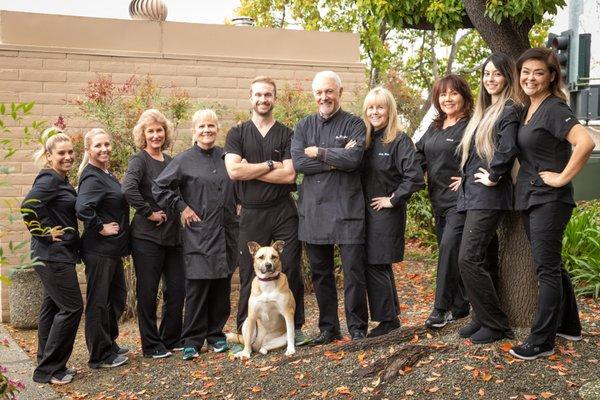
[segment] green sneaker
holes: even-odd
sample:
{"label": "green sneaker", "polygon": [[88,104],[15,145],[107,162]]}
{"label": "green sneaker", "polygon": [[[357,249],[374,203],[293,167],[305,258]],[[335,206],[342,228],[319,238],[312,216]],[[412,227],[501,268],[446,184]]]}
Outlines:
{"label": "green sneaker", "polygon": [[305,335],[303,331],[299,329],[295,331],[295,346],[302,346],[307,344],[311,341],[309,337]]}
{"label": "green sneaker", "polygon": [[210,345],[215,353],[221,353],[226,352],[229,348],[229,347],[225,339],[222,339]]}
{"label": "green sneaker", "polygon": [[236,343],[229,347],[229,353],[230,355],[234,355],[244,350],[244,346],[241,344]]}
{"label": "green sneaker", "polygon": [[199,357],[199,354],[195,347],[185,347],[183,350],[183,360],[191,360],[195,358]]}

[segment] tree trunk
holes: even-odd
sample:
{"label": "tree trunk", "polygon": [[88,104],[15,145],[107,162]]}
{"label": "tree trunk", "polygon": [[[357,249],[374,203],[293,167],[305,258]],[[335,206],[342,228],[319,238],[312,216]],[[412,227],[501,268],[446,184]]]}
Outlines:
{"label": "tree trunk", "polygon": [[529,20],[523,22],[519,24],[515,24],[511,21],[507,19],[498,24],[485,15],[486,5],[486,0],[463,0],[465,10],[471,22],[493,52],[502,52],[516,59],[525,50],[530,48],[530,44],[528,34],[533,25],[533,21]]}
{"label": "tree trunk", "polygon": [[521,217],[518,212],[509,212],[505,217],[498,231],[500,245],[499,252],[500,273],[499,294],[501,306],[508,316],[510,325],[514,327],[530,327],[537,308],[537,301],[538,285],[529,242],[526,236]]}

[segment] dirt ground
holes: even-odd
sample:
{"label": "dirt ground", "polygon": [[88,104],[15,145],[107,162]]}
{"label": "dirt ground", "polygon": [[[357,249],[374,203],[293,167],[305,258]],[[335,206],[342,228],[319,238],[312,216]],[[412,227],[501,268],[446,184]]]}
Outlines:
{"label": "dirt ground", "polygon": [[[584,340],[575,344],[558,338],[556,355],[529,363],[517,360],[507,353],[510,345],[527,336],[527,329],[517,329],[517,339],[478,347],[458,337],[456,330],[466,323],[466,319],[450,324],[440,331],[426,332],[420,329],[429,312],[433,297],[432,276],[435,266],[413,251],[408,254],[409,261],[394,265],[402,312],[402,330],[383,340],[366,339],[358,350],[346,339],[327,346],[297,348],[297,357],[287,359],[281,350],[267,355],[254,355],[250,361],[242,362],[227,354],[202,353],[195,361],[182,361],[180,353],[160,361],[141,357],[138,330],[135,320],[122,324],[119,344],[130,348],[130,364],[111,370],[90,370],[87,366],[87,352],[81,326],[69,365],[79,372],[72,384],[54,389],[72,399],[321,399],[327,398],[346,399],[378,398],[383,399],[576,399],[579,386],[600,376],[600,302],[589,299],[579,299],[584,329]],[[412,363],[395,365],[400,374],[387,378],[382,374],[365,374],[375,364],[393,360],[397,353],[413,354]],[[36,348],[36,332],[11,329],[11,335],[34,359]],[[311,336],[318,333],[316,325],[317,311],[314,293],[306,296],[307,323],[304,329]],[[339,312],[343,327],[343,303],[339,301]],[[235,292],[232,312],[234,316],[237,296]],[[233,329],[233,317],[225,329]],[[418,353],[425,353],[417,362]]]}

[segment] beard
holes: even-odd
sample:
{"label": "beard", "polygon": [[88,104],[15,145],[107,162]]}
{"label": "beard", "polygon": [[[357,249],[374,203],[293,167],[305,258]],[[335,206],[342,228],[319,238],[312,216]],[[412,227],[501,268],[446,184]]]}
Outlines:
{"label": "beard", "polygon": [[[259,106],[259,104],[256,104],[253,107],[253,111],[257,114],[264,117],[265,116],[270,116],[274,107],[274,104],[270,103],[269,106],[268,110],[264,111],[260,111]],[[260,104],[261,105],[265,104],[263,103],[264,104]]]}

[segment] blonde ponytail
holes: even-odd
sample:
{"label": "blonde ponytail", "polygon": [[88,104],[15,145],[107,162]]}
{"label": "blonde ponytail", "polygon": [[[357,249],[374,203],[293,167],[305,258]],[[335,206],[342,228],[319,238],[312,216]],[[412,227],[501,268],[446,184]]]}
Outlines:
{"label": "blonde ponytail", "polygon": [[94,137],[100,134],[104,134],[110,137],[110,136],[104,129],[100,128],[93,128],[84,135],[84,154],[82,160],[78,169],[77,177],[79,178],[85,168],[89,162],[89,148]]}
{"label": "blonde ponytail", "polygon": [[34,164],[40,169],[44,168],[48,166],[48,162],[46,156],[47,154],[51,153],[58,143],[65,142],[71,142],[70,137],[62,132],[59,128],[55,127],[51,127],[44,130],[41,135],[40,140],[40,147],[33,155]]}

